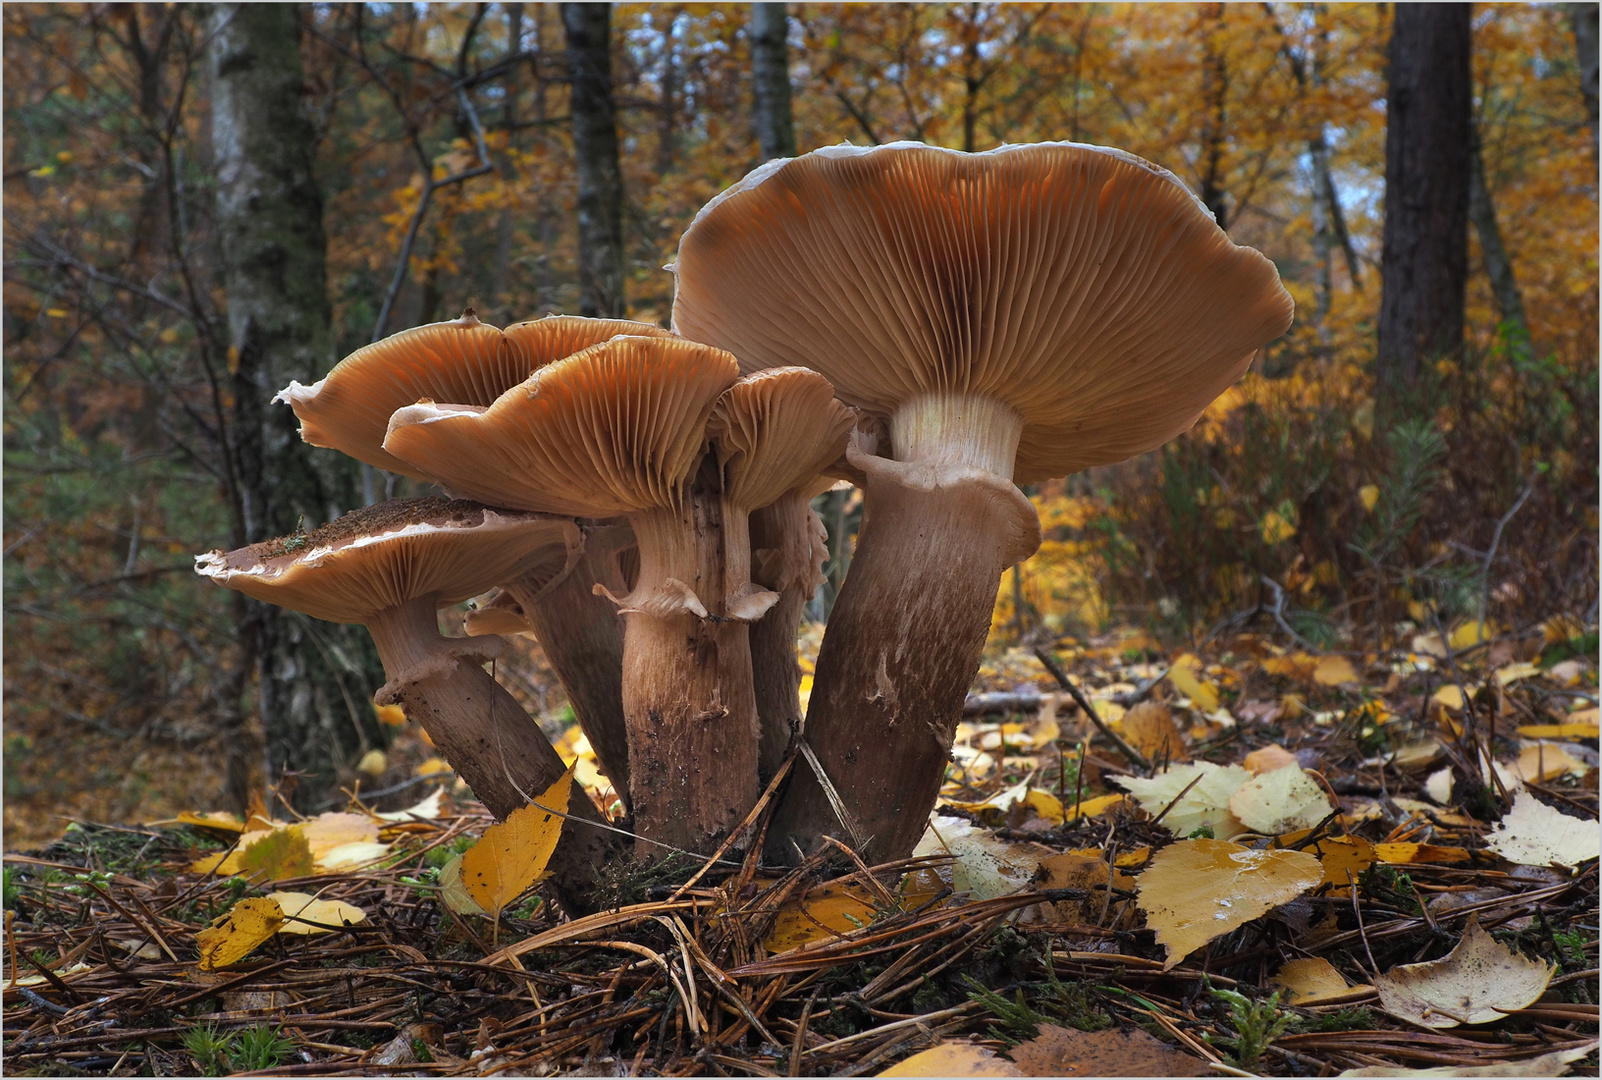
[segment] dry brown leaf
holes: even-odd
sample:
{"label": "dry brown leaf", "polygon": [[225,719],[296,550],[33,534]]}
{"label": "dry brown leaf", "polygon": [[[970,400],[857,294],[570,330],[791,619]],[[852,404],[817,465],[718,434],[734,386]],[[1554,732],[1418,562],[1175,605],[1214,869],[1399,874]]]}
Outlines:
{"label": "dry brown leaf", "polygon": [[1571,867],[1598,856],[1598,823],[1568,816],[1541,802],[1530,792],[1522,790],[1515,794],[1513,807],[1485,839],[1486,846],[1502,858],[1521,865],[1546,866],[1554,864]]}
{"label": "dry brown leaf", "polygon": [[1502,1010],[1522,1009],[1541,998],[1557,968],[1516,954],[1484,932],[1471,915],[1464,937],[1448,956],[1434,961],[1396,966],[1376,977],[1374,984],[1384,1010],[1423,1027],[1440,1028],[1486,1023],[1505,1018]]}
{"label": "dry brown leaf", "polygon": [[1231,797],[1229,808],[1247,828],[1263,835],[1277,835],[1294,830],[1312,828],[1330,814],[1332,808],[1328,797],[1316,780],[1298,767],[1280,769],[1252,778]]}
{"label": "dry brown leaf", "polygon": [[1001,1076],[1014,1077],[1022,1075],[1014,1065],[987,1049],[965,1042],[943,1042],[936,1046],[920,1052],[881,1072],[876,1076],[935,1077]]}
{"label": "dry brown leaf", "polygon": [[1037,1038],[1026,1041],[1008,1051],[1022,1076],[1041,1077],[1122,1076],[1184,1077],[1212,1075],[1209,1063],[1169,1046],[1137,1028],[1125,1030],[1109,1029],[1093,1032],[1085,1032],[1042,1023]]}
{"label": "dry brown leaf", "polygon": [[1186,762],[1191,760],[1184,736],[1176,725],[1168,708],[1159,702],[1145,701],[1132,706],[1122,719],[1122,734],[1129,743],[1152,761]]}
{"label": "dry brown leaf", "polygon": [[1195,763],[1176,766],[1151,778],[1119,777],[1113,779],[1132,794],[1143,810],[1155,816],[1160,813],[1195,780],[1200,779],[1163,817],[1161,824],[1175,836],[1184,837],[1204,826],[1210,827],[1215,838],[1226,839],[1247,830],[1229,808],[1230,799],[1252,776],[1240,766],[1221,766],[1208,762]]}
{"label": "dry brown leaf", "polygon": [[1358,673],[1349,660],[1342,656],[1331,654],[1321,657],[1313,672],[1313,680],[1320,685],[1332,687],[1360,682]]}
{"label": "dry brown leaf", "polygon": [[1248,753],[1242,765],[1254,775],[1258,776],[1291,766],[1298,766],[1298,760],[1296,756],[1277,743]]}
{"label": "dry brown leaf", "polygon": [[1175,843],[1159,852],[1139,878],[1138,902],[1159,942],[1168,949],[1164,970],[1169,970],[1202,945],[1319,885],[1323,872],[1317,857],[1305,852],[1278,850],[1256,851],[1224,841],[1200,839]]}
{"label": "dry brown leaf", "polygon": [[1352,987],[1335,967],[1323,958],[1314,957],[1288,961],[1271,980],[1271,985],[1282,986],[1287,992],[1286,1004],[1302,1007],[1344,997],[1356,991],[1365,991],[1372,988],[1365,984]]}
{"label": "dry brown leaf", "polygon": [[1562,1076],[1566,1066],[1596,1051],[1594,1045],[1555,1052],[1531,1058],[1482,1066],[1444,1066],[1432,1068],[1412,1068],[1368,1067],[1343,1071],[1339,1076],[1350,1077],[1516,1077],[1534,1078]]}
{"label": "dry brown leaf", "polygon": [[327,927],[358,924],[366,921],[366,913],[362,908],[342,901],[318,899],[310,894],[298,892],[272,892],[266,897],[279,903],[285,922],[277,931],[282,934],[310,935],[334,932]]}

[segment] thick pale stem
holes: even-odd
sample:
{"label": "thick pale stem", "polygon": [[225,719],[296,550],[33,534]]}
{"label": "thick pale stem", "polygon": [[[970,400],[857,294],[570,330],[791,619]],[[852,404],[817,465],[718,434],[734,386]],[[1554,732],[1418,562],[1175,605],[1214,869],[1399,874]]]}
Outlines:
{"label": "thick pale stem", "polygon": [[613,551],[587,549],[571,571],[556,584],[536,595],[525,582],[507,584],[505,589],[521,607],[565,693],[602,768],[628,806],[629,792],[628,743],[622,696],[623,629],[614,604],[594,591],[597,582],[617,596],[627,591]]}
{"label": "thick pale stem", "polygon": [[780,765],[792,734],[799,730],[803,716],[798,693],[802,675],[797,654],[798,631],[804,607],[822,578],[821,568],[828,555],[826,537],[820,517],[811,510],[804,492],[797,490],[750,515],[750,536],[754,554],[753,581],[779,594],[779,600],[765,616],[750,626],[750,638],[760,736],[759,775],[764,784]]}
{"label": "thick pale stem", "polygon": [[624,614],[623,706],[628,727],[630,779],[636,833],[643,838],[637,854],[655,858],[665,852],[651,841],[695,851],[711,851],[745,816],[757,799],[757,726],[747,625],[722,614],[726,583],[720,502],[715,478],[704,469],[679,510],[653,510],[631,517],[641,554],[637,587],[621,601]]}
{"label": "thick pale stem", "polygon": [[[1032,554],[1040,542],[1038,515],[1009,479],[1020,426],[1011,411],[970,397],[941,405],[924,397],[892,419],[892,439],[899,458],[918,451],[928,457],[896,462],[849,450],[850,462],[864,470],[865,518],[852,567],[831,617],[818,660],[804,735],[843,802],[850,822],[841,822],[810,769],[798,769],[770,827],[768,854],[789,863],[812,851],[825,833],[859,846],[870,863],[905,857],[920,838],[939,791],[961,708],[982,652],[1001,575],[1006,567]],[[939,436],[939,424],[953,425],[964,422]]]}
{"label": "thick pale stem", "polygon": [[[410,716],[420,722],[442,755],[499,821],[540,795],[565,772],[566,767],[538,725],[480,665],[481,658],[499,645],[499,638],[445,639],[438,634],[435,600],[431,595],[388,610],[368,624],[389,679],[385,694],[403,701]],[[603,820],[585,793],[575,785],[569,800],[569,813],[580,820],[568,822],[551,863],[552,881],[563,904],[576,912],[595,909],[596,870],[624,852],[617,835],[589,825]]]}

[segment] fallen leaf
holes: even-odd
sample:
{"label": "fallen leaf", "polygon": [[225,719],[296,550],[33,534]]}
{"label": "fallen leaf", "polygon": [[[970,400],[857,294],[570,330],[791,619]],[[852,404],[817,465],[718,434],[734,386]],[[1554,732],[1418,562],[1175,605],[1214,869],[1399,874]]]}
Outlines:
{"label": "fallen leaf", "polygon": [[[1323,837],[1311,844],[1296,850],[1306,850],[1318,858],[1323,868],[1323,877],[1319,884],[1336,886],[1335,895],[1347,895],[1349,887],[1377,858],[1373,844],[1359,837],[1349,835],[1340,837]],[[1310,835],[1311,829],[1303,829],[1280,836],[1277,841],[1282,847],[1292,848]]]}
{"label": "fallen leaf", "polygon": [[1359,682],[1359,675],[1347,657],[1331,654],[1322,657],[1313,672],[1313,680],[1320,685],[1332,687]]}
{"label": "fallen leaf", "polygon": [[1122,719],[1122,733],[1128,742],[1152,761],[1185,762],[1191,760],[1184,738],[1167,707],[1158,702],[1146,701],[1131,707]]}
{"label": "fallen leaf", "polygon": [[1053,853],[1040,845],[999,841],[986,830],[963,819],[931,814],[928,828],[913,853],[914,857],[948,855],[952,857],[952,884],[956,891],[969,893],[976,899],[987,899],[1009,894],[1027,886],[1035,874],[1041,857]]}
{"label": "fallen leaf", "polygon": [[1471,916],[1463,938],[1448,956],[1429,962],[1399,965],[1377,976],[1374,984],[1383,1009],[1398,1017],[1427,1028],[1444,1028],[1467,1024],[1482,1024],[1505,1018],[1500,1010],[1523,1009],[1543,996],[1557,966],[1528,959],[1511,951],[1480,928],[1477,918]]}
{"label": "fallen leaf", "polygon": [[515,811],[503,822],[488,828],[476,844],[462,855],[461,877],[469,895],[494,918],[510,903],[541,878],[560,837],[563,821],[569,802],[574,769],[570,768],[529,805]]}
{"label": "fallen leaf", "polygon": [[1085,1032],[1042,1023],[1038,1036],[1007,1051],[1022,1075],[1038,1077],[1144,1076],[1155,1077],[1212,1076],[1209,1063],[1165,1044],[1139,1028],[1122,1030],[1111,1028],[1093,1032]]}
{"label": "fallen leaf", "polygon": [[393,727],[404,727],[407,721],[403,706],[397,704],[383,705],[374,704],[375,713],[380,722]]}
{"label": "fallen leaf", "polygon": [[1395,865],[1416,864],[1447,864],[1471,861],[1472,857],[1467,849],[1459,847],[1440,846],[1418,843],[1406,842],[1402,843],[1377,843],[1373,845],[1376,861]]}
{"label": "fallen leaf", "polygon": [[1247,830],[1229,808],[1230,798],[1253,776],[1240,766],[1221,766],[1208,762],[1196,762],[1191,764],[1176,766],[1151,778],[1118,777],[1113,780],[1131,793],[1143,810],[1155,816],[1163,811],[1194,780],[1200,779],[1163,817],[1161,824],[1175,836],[1184,837],[1202,826],[1210,826],[1216,839],[1226,839]]}
{"label": "fallen leaf", "polygon": [[1556,663],[1545,672],[1545,677],[1560,687],[1574,687],[1580,685],[1585,672],[1585,667],[1576,657]]}
{"label": "fallen leaf", "polygon": [[1120,794],[1113,794],[1084,800],[1072,808],[1067,809],[1064,813],[1065,820],[1076,820],[1082,817],[1092,817],[1101,815],[1116,806],[1121,805],[1127,801],[1127,796]]}
{"label": "fallen leaf", "polygon": [[1200,660],[1190,654],[1184,654],[1175,660],[1168,674],[1168,680],[1178,692],[1189,698],[1195,707],[1205,713],[1210,713],[1219,708],[1220,701],[1217,689],[1213,684],[1201,678],[1202,666]]}
{"label": "fallen leaf", "polygon": [[152,826],[175,824],[188,825],[205,829],[221,831],[237,835],[243,832],[244,824],[234,815],[224,811],[212,812],[204,815],[191,811],[184,811],[175,819],[152,822]]}
{"label": "fallen leaf", "polygon": [[997,1076],[1015,1077],[1022,1075],[1017,1068],[988,1049],[965,1042],[943,1042],[936,1046],[920,1052],[881,1072],[876,1076],[936,1077]]}
{"label": "fallen leaf", "polygon": [[[813,889],[801,897],[792,897],[781,904],[763,945],[771,955],[786,952],[815,941],[831,940],[867,925],[877,917],[878,906],[873,896],[863,887],[852,883],[832,882]],[[895,895],[900,910],[914,910],[937,895],[944,886],[938,875],[924,870],[904,876]]]}
{"label": "fallen leaf", "polygon": [[1317,857],[1302,851],[1270,850],[1256,851],[1224,841],[1201,839],[1177,842],[1159,852],[1138,879],[1138,906],[1147,913],[1147,923],[1168,951],[1163,970],[1169,970],[1202,945],[1317,887],[1324,873]]}
{"label": "fallen leaf", "polygon": [[377,861],[389,856],[391,852],[389,845],[375,841],[359,841],[341,845],[326,852],[318,861],[319,871],[330,871]]}
{"label": "fallen leaf", "polygon": [[1432,700],[1445,708],[1456,711],[1461,711],[1464,707],[1464,695],[1462,690],[1456,685],[1449,684],[1439,687],[1432,696]]}
{"label": "fallen leaf", "polygon": [[330,852],[345,845],[361,842],[378,842],[379,825],[369,815],[354,813],[325,813],[306,822],[301,826],[314,860],[321,863],[326,861],[325,856]]}
{"label": "fallen leaf", "polygon": [[417,766],[414,771],[416,776],[423,777],[450,774],[455,770],[442,758],[436,756],[428,758]]}
{"label": "fallen leaf", "polygon": [[1066,816],[1063,804],[1053,795],[1043,790],[1030,788],[1026,793],[1022,802],[1034,810],[1039,818],[1053,825],[1065,824]]}
{"label": "fallen leaf", "polygon": [[1344,1077],[1523,1077],[1532,1078],[1561,1076],[1567,1065],[1596,1051],[1594,1045],[1549,1053],[1536,1057],[1481,1066],[1444,1066],[1432,1068],[1415,1068],[1368,1067],[1343,1071],[1338,1075]]}
{"label": "fallen leaf", "polygon": [[200,953],[199,966],[203,971],[232,965],[276,933],[284,923],[283,911],[277,901],[269,898],[250,898],[239,901],[225,914],[213,920],[209,927],[196,933],[196,941]]}
{"label": "fallen leaf", "polygon": [[1450,635],[1448,642],[1452,650],[1456,651],[1465,649],[1490,639],[1496,632],[1495,622],[1488,620],[1475,621],[1471,620],[1458,626]]}
{"label": "fallen leaf", "polygon": [[1373,988],[1366,984],[1351,986],[1335,967],[1323,958],[1315,957],[1288,961],[1271,980],[1271,985],[1282,986],[1287,992],[1286,1003],[1302,1007],[1348,996],[1357,991],[1367,991]]}
{"label": "fallen leaf", "polygon": [[[8,988],[16,986],[32,986],[44,984],[51,981],[48,977],[42,974],[32,974],[18,978],[6,980],[4,985]],[[91,970],[96,966],[82,962],[77,962],[68,967],[52,973],[59,979],[64,976]],[[158,949],[154,955],[147,958],[157,959],[162,955]],[[137,955],[146,955],[142,949]]]}
{"label": "fallen leaf", "polygon": [[1262,665],[1265,673],[1275,676],[1302,679],[1309,678],[1317,666],[1319,659],[1307,653],[1298,652],[1278,657],[1271,657],[1264,660]]}
{"label": "fallen leaf", "polygon": [[373,749],[364,754],[356,766],[356,771],[370,777],[377,777],[382,775],[388,767],[387,755],[381,750]]}
{"label": "fallen leaf", "polygon": [[1298,760],[1296,756],[1277,743],[1248,753],[1242,765],[1254,775],[1258,776],[1290,766],[1298,766]]}
{"label": "fallen leaf", "polygon": [[1512,767],[1523,781],[1539,783],[1567,775],[1581,776],[1590,767],[1568,753],[1564,748],[1551,744],[1538,742],[1522,748],[1517,761]]}
{"label": "fallen leaf", "polygon": [[1269,510],[1260,521],[1260,533],[1264,542],[1268,544],[1275,544],[1287,540],[1296,535],[1297,531],[1295,524],[1288,520],[1276,510]]}
{"label": "fallen leaf", "polygon": [[1379,486],[1372,484],[1361,485],[1358,491],[1360,500],[1366,512],[1372,512],[1377,504],[1380,496]]}
{"label": "fallen leaf", "polygon": [[1048,905],[1060,922],[1083,923],[1092,912],[1100,913],[1108,885],[1120,889],[1129,889],[1135,884],[1132,878],[1121,871],[1111,869],[1096,848],[1087,853],[1069,852],[1042,859],[1037,870],[1036,887],[1043,890],[1070,889],[1089,891],[1093,895],[1086,901],[1072,900],[1057,901]]}
{"label": "fallen leaf", "polygon": [[314,871],[314,861],[303,826],[297,825],[271,831],[246,847],[240,855],[238,874],[253,882],[274,881],[311,875]]}
{"label": "fallen leaf", "polygon": [[1229,808],[1247,828],[1263,835],[1278,835],[1292,830],[1313,828],[1332,811],[1328,796],[1316,780],[1298,767],[1279,769],[1253,778],[1244,784],[1230,799]]}
{"label": "fallen leaf", "polygon": [[1541,670],[1538,665],[1526,662],[1518,662],[1497,669],[1495,673],[1498,682],[1504,686],[1520,680],[1535,677],[1541,674]]}
{"label": "fallen leaf", "polygon": [[485,916],[489,913],[476,902],[461,881],[461,867],[463,856],[459,854],[449,859],[441,869],[439,879],[442,901],[454,914],[465,915]]}
{"label": "fallen leaf", "polygon": [[1521,736],[1531,738],[1557,738],[1564,739],[1583,738],[1595,740],[1599,738],[1599,726],[1596,722],[1584,723],[1569,723],[1542,725],[1525,725],[1517,728],[1517,733]]}
{"label": "fallen leaf", "polygon": [[1422,635],[1415,635],[1411,640],[1411,648],[1414,653],[1445,659],[1448,655],[1448,650],[1444,641],[1438,633],[1433,632]]}
{"label": "fallen leaf", "polygon": [[379,820],[390,822],[408,822],[414,820],[426,820],[439,817],[442,811],[443,788],[439,788],[414,806],[398,811],[375,814]]}
{"label": "fallen leaf", "polygon": [[[366,913],[362,908],[342,901],[318,899],[310,894],[295,892],[272,892],[266,898],[278,902],[285,922],[277,932],[283,934],[310,935],[334,932],[325,926],[355,925],[366,921]],[[326,924],[322,926],[310,925],[314,923]]]}
{"label": "fallen leaf", "polygon": [[1571,867],[1598,857],[1598,823],[1569,816],[1543,803],[1528,791],[1521,790],[1514,795],[1514,805],[1485,839],[1486,847],[1506,860],[1520,865],[1545,866],[1555,864]]}

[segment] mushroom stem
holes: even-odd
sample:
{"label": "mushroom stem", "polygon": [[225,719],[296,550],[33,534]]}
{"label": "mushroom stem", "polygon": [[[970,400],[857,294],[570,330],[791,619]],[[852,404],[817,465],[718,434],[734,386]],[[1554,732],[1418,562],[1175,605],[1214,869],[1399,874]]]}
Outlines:
{"label": "mushroom stem", "polygon": [[720,498],[713,470],[702,469],[677,509],[647,509],[629,517],[639,544],[640,570],[636,588],[619,602],[625,621],[623,669],[623,704],[627,725],[631,791],[640,856],[658,857],[662,850],[650,841],[696,851],[710,851],[740,822],[757,800],[757,724],[747,624],[706,609],[703,596],[720,608],[726,579]]}
{"label": "mushroom stem", "polygon": [[890,417],[891,444],[899,461],[956,462],[994,474],[1005,480],[1011,480],[1023,423],[1016,411],[995,398],[974,394],[926,393],[904,401]]}
{"label": "mushroom stem", "polygon": [[[428,733],[436,747],[496,818],[502,820],[553,784],[567,769],[547,738],[514,698],[480,666],[481,660],[499,650],[500,638],[446,639],[438,633],[435,597],[429,594],[388,609],[367,624],[389,679],[379,698],[401,701]],[[602,816],[582,790],[569,801],[569,814],[582,821],[568,824],[550,865],[559,900],[572,911],[591,911],[596,907],[596,869],[621,855],[617,835],[582,823],[602,824]]]}
{"label": "mushroom stem", "polygon": [[568,698],[578,722],[595,753],[601,768],[626,803],[630,806],[627,729],[622,699],[623,633],[615,606],[594,591],[598,582],[616,595],[627,590],[613,550],[596,551],[587,543],[586,550],[568,574],[544,590],[530,590],[528,581],[509,583],[503,587],[520,606]]}
{"label": "mushroom stem", "polygon": [[821,519],[812,511],[804,490],[796,488],[771,505],[752,512],[750,519],[751,546],[755,549],[753,581],[778,593],[779,599],[772,609],[749,629],[760,737],[759,776],[764,785],[779,767],[792,734],[800,729],[803,717],[798,694],[802,675],[797,654],[798,629],[805,606],[822,577],[821,565],[827,557],[826,536]]}
{"label": "mushroom stem", "polygon": [[[985,643],[1000,577],[1006,567],[1032,554],[1040,542],[1038,517],[1032,505],[1005,476],[963,462],[994,459],[995,444],[975,437],[946,441],[940,460],[896,461],[870,456],[854,445],[846,452],[851,465],[864,470],[866,515],[851,569],[832,614],[819,655],[804,735],[852,820],[841,822],[810,769],[797,770],[769,830],[769,856],[790,862],[814,849],[821,835],[835,835],[855,845],[870,864],[907,856],[921,835],[939,792],[961,708]],[[990,425],[990,434],[1005,433],[1005,425]]]}

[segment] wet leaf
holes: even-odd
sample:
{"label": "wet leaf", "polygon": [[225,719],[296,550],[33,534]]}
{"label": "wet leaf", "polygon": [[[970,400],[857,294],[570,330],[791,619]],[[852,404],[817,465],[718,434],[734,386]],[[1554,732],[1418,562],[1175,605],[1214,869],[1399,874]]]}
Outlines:
{"label": "wet leaf", "polygon": [[284,923],[283,911],[277,901],[269,898],[248,898],[240,901],[226,914],[215,919],[208,928],[195,934],[200,953],[199,966],[202,970],[211,970],[235,963],[276,933]]}
{"label": "wet leaf", "polygon": [[1276,850],[1256,851],[1224,841],[1201,839],[1177,842],[1159,852],[1138,879],[1138,902],[1159,942],[1168,949],[1164,970],[1170,970],[1199,947],[1317,886],[1324,875],[1318,859],[1307,852]]}
{"label": "wet leaf", "polygon": [[1544,804],[1530,792],[1521,790],[1514,797],[1514,805],[1485,839],[1487,848],[1508,861],[1522,865],[1545,866],[1554,864],[1571,867],[1598,857],[1598,827],[1595,821],[1572,817]]}
{"label": "wet leaf", "polygon": [[1250,779],[1230,798],[1230,809],[1248,829],[1263,835],[1277,835],[1294,830],[1312,828],[1330,814],[1332,808],[1327,794],[1314,778],[1299,768],[1282,768]]}
{"label": "wet leaf", "polygon": [[493,917],[542,877],[561,834],[563,818],[557,815],[567,811],[574,769],[570,768],[530,805],[515,811],[503,822],[487,829],[476,845],[462,855],[461,878],[471,897]]}
{"label": "wet leaf", "polygon": [[1467,1024],[1482,1024],[1505,1018],[1500,1010],[1523,1009],[1541,997],[1556,970],[1555,966],[1526,958],[1513,952],[1483,931],[1473,916],[1461,941],[1446,957],[1429,962],[1400,965],[1376,977],[1375,984],[1383,1009],[1405,1020],[1429,1028],[1444,1028]]}
{"label": "wet leaf", "polygon": [[[285,921],[278,931],[282,934],[311,935],[333,932],[324,926],[354,925],[366,921],[366,913],[362,908],[342,901],[319,899],[310,894],[298,892],[272,892],[266,898],[278,903]],[[310,925],[314,923],[325,924],[321,926]]]}
{"label": "wet leaf", "polygon": [[1109,1029],[1093,1032],[1085,1032],[1042,1023],[1038,1037],[1019,1044],[1008,1052],[1022,1075],[1039,1077],[1124,1076],[1172,1077],[1213,1075],[1209,1063],[1165,1044],[1137,1027],[1127,1030]]}
{"label": "wet leaf", "polygon": [[988,1049],[964,1042],[944,1042],[936,1046],[918,1053],[875,1075],[882,1076],[930,1077],[1001,1076],[1012,1077],[1023,1075],[1012,1064]]}
{"label": "wet leaf", "polygon": [[[1341,837],[1325,837],[1302,849],[1316,855],[1323,868],[1323,876],[1319,885],[1336,885],[1334,895],[1349,895],[1349,888],[1377,858],[1374,845],[1361,838],[1349,835]],[[1279,837],[1279,844],[1291,848],[1309,835],[1311,829],[1302,829]]]}
{"label": "wet leaf", "polygon": [[1113,780],[1131,793],[1143,810],[1155,816],[1163,811],[1193,780],[1198,782],[1163,817],[1161,825],[1177,836],[1184,837],[1202,826],[1210,827],[1215,838],[1226,839],[1247,830],[1229,808],[1231,798],[1252,777],[1248,771],[1238,766],[1221,766],[1208,762],[1198,762],[1176,766],[1151,778],[1118,777]]}

